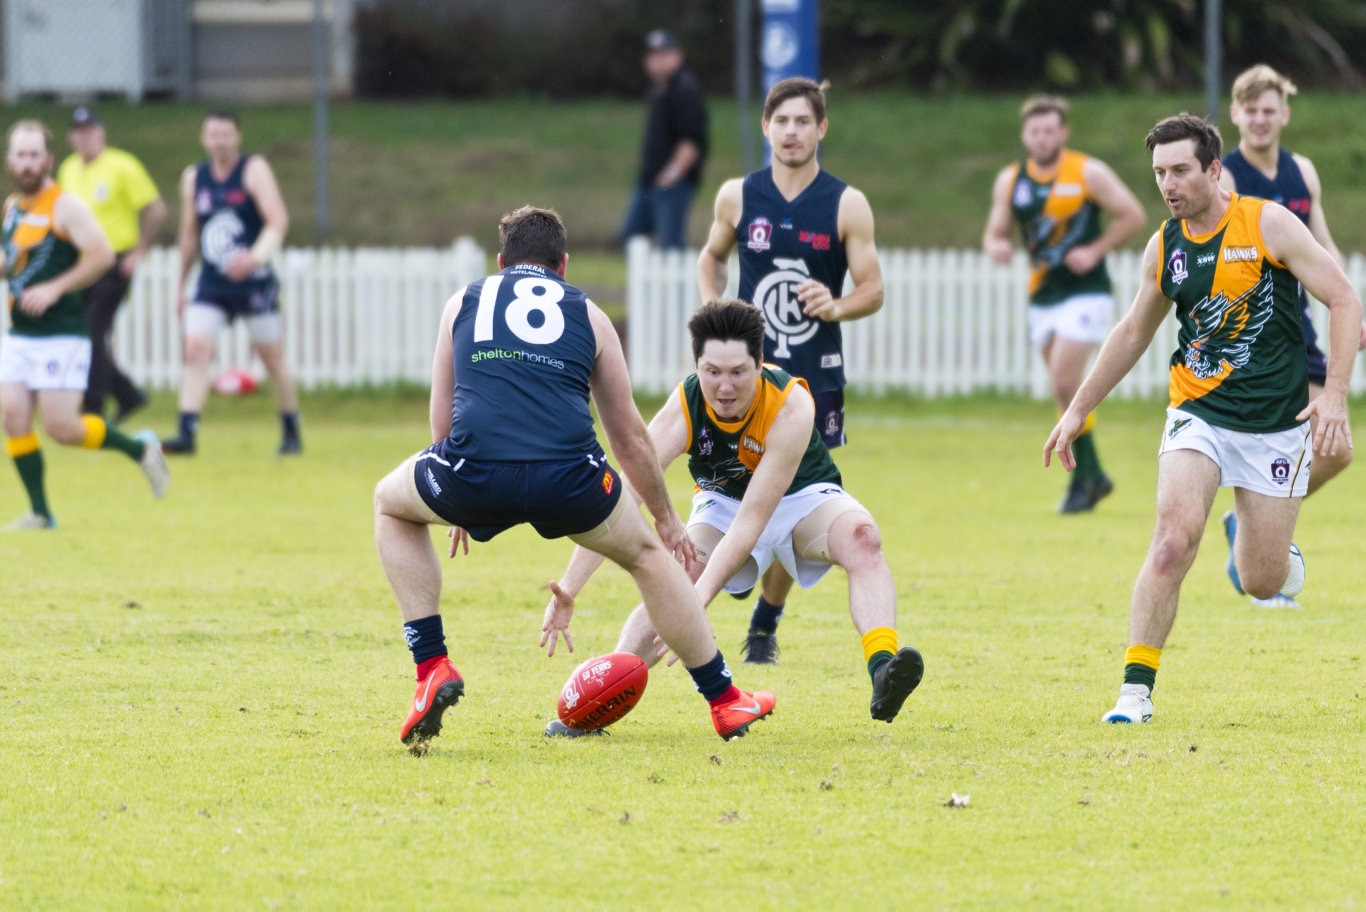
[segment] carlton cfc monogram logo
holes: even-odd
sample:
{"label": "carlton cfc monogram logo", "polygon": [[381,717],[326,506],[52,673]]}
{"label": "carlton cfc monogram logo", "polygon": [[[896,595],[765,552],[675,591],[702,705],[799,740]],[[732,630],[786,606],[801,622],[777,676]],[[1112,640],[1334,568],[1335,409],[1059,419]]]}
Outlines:
{"label": "carlton cfc monogram logo", "polygon": [[758,217],[751,222],[748,229],[748,248],[756,252],[762,252],[769,249],[773,230],[772,222],[763,217]]}

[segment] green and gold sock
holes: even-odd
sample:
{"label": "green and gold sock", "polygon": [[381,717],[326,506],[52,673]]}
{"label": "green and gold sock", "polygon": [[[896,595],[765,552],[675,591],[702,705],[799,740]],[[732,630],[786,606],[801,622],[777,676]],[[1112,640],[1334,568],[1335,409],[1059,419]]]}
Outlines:
{"label": "green and gold sock", "polygon": [[32,432],[25,436],[16,438],[6,438],[6,449],[13,460],[30,502],[32,513],[51,519],[51,513],[45,497],[44,482],[44,461],[38,436]]}
{"label": "green and gold sock", "polygon": [[1128,684],[1134,683],[1146,685],[1150,692],[1155,688],[1155,677],[1160,663],[1161,649],[1145,645],[1132,645],[1126,651],[1123,683]]}
{"label": "green and gold sock", "polygon": [[894,657],[898,649],[898,638],[896,630],[890,627],[879,627],[870,630],[861,637],[868,673],[872,676],[877,668]]}

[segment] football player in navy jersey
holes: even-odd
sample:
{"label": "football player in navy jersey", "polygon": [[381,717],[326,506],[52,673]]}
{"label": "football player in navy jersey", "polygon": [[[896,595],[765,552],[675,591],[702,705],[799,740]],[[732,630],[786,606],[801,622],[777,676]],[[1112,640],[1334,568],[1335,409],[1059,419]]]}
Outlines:
{"label": "football player in navy jersey", "polygon": [[[279,284],[271,262],[281,247],[288,225],[288,214],[272,170],[263,155],[241,153],[241,131],[235,113],[219,109],[205,116],[200,137],[208,158],[186,168],[181,177],[178,243],[181,262],[177,309],[184,335],[184,362],[179,395],[179,425],[177,435],[163,443],[166,453],[189,455],[196,451],[199,416],[209,388],[209,371],[220,331],[238,317],[246,321],[252,348],[266,368],[279,410],[282,429],[280,456],[301,453],[296,383],[284,356],[282,317],[279,308]],[[203,260],[193,296],[187,299],[184,290],[196,254]]]}
{"label": "football player in navy jersey", "polygon": [[[1298,93],[1293,82],[1269,66],[1260,63],[1244,71],[1233,82],[1230,115],[1239,132],[1239,145],[1224,156],[1220,184],[1226,189],[1246,195],[1264,198],[1285,206],[1306,224],[1314,238],[1342,265],[1343,258],[1331,236],[1323,210],[1320,178],[1311,160],[1280,145],[1281,131],[1290,119],[1289,96]],[[1323,392],[1327,360],[1317,343],[1317,333],[1311,321],[1307,297],[1301,292],[1302,317],[1311,398]],[[1343,447],[1333,453],[1316,455],[1311,470],[1307,497],[1346,468],[1352,459],[1352,449]],[[1236,512],[1229,511],[1222,517],[1230,547],[1228,573],[1236,589],[1243,591],[1233,563],[1232,551],[1237,525]],[[1259,607],[1299,607],[1292,599],[1277,595],[1269,600],[1253,600]],[[1357,344],[1366,348],[1366,323]],[[1316,428],[1317,418],[1310,419]]]}
{"label": "football player in navy jersey", "polygon": [[[771,167],[725,182],[716,197],[712,227],[698,261],[698,287],[701,303],[724,297],[728,258],[738,244],[740,264],[739,297],[762,308],[766,322],[764,358],[808,383],[816,408],[816,426],[830,449],[844,444],[844,366],[840,323],[876,313],[883,303],[883,283],[875,244],[873,212],[864,194],[822,169],[816,155],[827,130],[825,84],[797,76],[776,83],[766,97],[761,126],[771,148]],[[772,664],[777,658],[776,628],[793,580],[777,565],[765,573],[745,645],[746,662]],[[852,288],[845,294],[846,278],[852,279]]]}
{"label": "football player in navy jersey", "polygon": [[[580,291],[564,280],[567,257],[563,222],[553,210],[523,207],[500,220],[499,272],[459,290],[445,305],[434,356],[430,411],[433,445],[411,457],[379,482],[375,490],[375,536],[380,558],[404,619],[404,634],[417,668],[417,691],[399,737],[417,751],[440,731],[442,714],[463,695],[463,679],[448,658],[439,605],[442,572],[427,528],[432,524],[452,526],[450,555],[472,538],[482,542],[513,526],[528,522],[545,538],[565,537],[622,565],[634,578],[655,631],[682,660],[710,708],[715,730],[726,740],[744,735],[751,724],[773,712],[775,697],[768,692],[747,693],[736,688],[683,562],[695,562],[698,554],[672,504],[646,425],[634,403],[622,348],[609,318]],[[573,649],[569,631],[573,599],[556,599],[546,611],[541,640],[552,656],[559,636]],[[590,395],[617,460],[656,522],[652,532],[597,442]]]}

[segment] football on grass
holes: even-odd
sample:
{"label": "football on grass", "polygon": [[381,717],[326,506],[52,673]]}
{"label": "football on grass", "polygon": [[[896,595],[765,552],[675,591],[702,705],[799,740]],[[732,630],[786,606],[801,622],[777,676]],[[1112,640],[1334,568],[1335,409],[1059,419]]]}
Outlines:
{"label": "football on grass", "polygon": [[613,653],[587,660],[575,669],[562,690],[558,705],[558,713],[561,720],[568,727],[582,731],[593,731],[611,724],[626,715],[637,703],[643,694],[648,676],[647,666],[641,658],[631,653]]}
{"label": "football on grass", "polygon": [[212,387],[215,393],[226,396],[242,396],[249,395],[255,392],[258,385],[254,377],[247,371],[239,369],[228,369],[217,375],[213,382]]}

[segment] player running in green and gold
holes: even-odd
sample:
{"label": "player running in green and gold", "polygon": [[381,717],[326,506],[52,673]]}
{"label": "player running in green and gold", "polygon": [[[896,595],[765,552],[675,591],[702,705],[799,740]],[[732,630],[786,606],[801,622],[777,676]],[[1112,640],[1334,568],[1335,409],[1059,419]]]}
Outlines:
{"label": "player running in green and gold", "polygon": [[39,121],[20,120],[9,130],[6,166],[18,191],[5,201],[0,239],[9,294],[10,326],[0,350],[0,403],[7,448],[30,500],[30,511],[6,527],[7,531],[51,529],[55,524],[45,493],[43,452],[33,426],[35,406],[41,413],[45,432],[58,443],[92,449],[117,449],[139,463],[157,497],[164,496],[169,480],[160,445],[150,431],[132,438],[107,425],[101,416],[79,414],[91,360],[91,346],[81,290],[113,266],[113,249],[91,211],[78,197],[64,191],[51,178],[53,158],[50,132]]}
{"label": "player running in green and gold", "polygon": [[[1018,223],[1031,263],[1028,318],[1030,341],[1040,351],[1048,372],[1052,394],[1060,413],[1072,400],[1096,344],[1105,338],[1114,304],[1104,256],[1140,230],[1146,218],[1140,202],[1114,172],[1100,160],[1067,148],[1067,101],[1050,95],[1028,98],[1021,109],[1022,137],[1027,156],[999,172],[993,188],[992,204],[983,239],[984,249],[994,262],[1005,265],[1012,259],[1011,221]],[[1088,416],[1086,428],[1075,444],[1077,470],[1057,511],[1070,514],[1090,510],[1114,487],[1101,466],[1091,431],[1095,416]],[[1101,212],[1111,216],[1108,227],[1101,229]]]}
{"label": "player running in green and gold", "polygon": [[[1292,539],[1300,504],[1308,488],[1312,456],[1352,447],[1346,398],[1362,315],[1359,297],[1335,260],[1291,212],[1278,204],[1228,192],[1220,187],[1222,141],[1217,129],[1201,118],[1184,114],[1159,122],[1147,136],[1157,183],[1171,214],[1144,250],[1141,284],[1129,311],[1107,338],[1094,366],[1044,446],[1044,465],[1057,453],[1068,470],[1076,466],[1071,447],[1084,430],[1087,415],[1135,364],[1174,305],[1180,327],[1170,369],[1170,406],[1158,458],[1156,527],[1132,596],[1124,679],[1117,705],[1102,718],[1108,722],[1148,722],[1153,712],[1151,694],[1164,643],[1174,623],[1182,581],[1193,563],[1218,488],[1233,487],[1240,523],[1234,558],[1244,589],[1255,597],[1296,596],[1304,584],[1304,561]],[[1330,354],[1322,393],[1309,398],[1299,296],[1300,285],[1330,308]]]}

